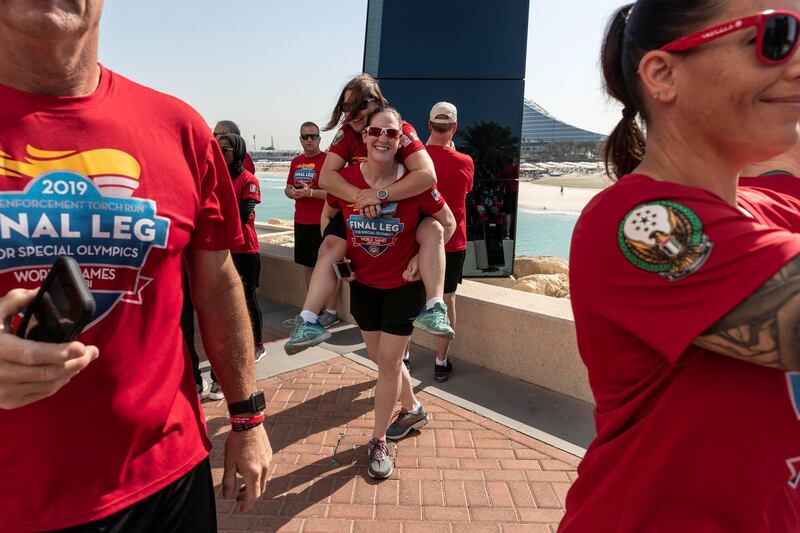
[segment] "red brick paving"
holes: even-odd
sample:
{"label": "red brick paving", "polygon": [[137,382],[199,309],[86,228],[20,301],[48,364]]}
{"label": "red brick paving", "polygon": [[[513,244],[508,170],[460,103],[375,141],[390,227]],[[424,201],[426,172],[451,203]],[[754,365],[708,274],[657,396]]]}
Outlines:
{"label": "red brick paving", "polygon": [[[223,442],[229,429],[223,401],[204,404],[210,436],[214,445],[211,457],[218,498],[219,531],[330,533],[376,532],[381,533],[554,533],[563,512],[565,494],[575,477],[579,458],[423,392],[418,395],[428,411],[430,420],[427,426],[398,443],[395,471],[390,479],[378,482],[369,478],[366,473],[367,451],[363,444],[370,438],[373,415],[372,393],[376,373],[342,356],[259,382],[268,394],[267,427],[274,453],[267,493],[250,513],[237,512],[232,501],[220,498]],[[359,442],[342,442],[336,456],[339,466],[330,465],[330,456],[339,433],[358,436]]]}

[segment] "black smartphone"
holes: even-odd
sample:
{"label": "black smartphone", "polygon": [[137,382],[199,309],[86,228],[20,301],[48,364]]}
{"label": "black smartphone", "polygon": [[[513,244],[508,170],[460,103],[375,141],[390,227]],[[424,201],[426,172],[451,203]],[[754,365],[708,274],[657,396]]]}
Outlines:
{"label": "black smartphone", "polygon": [[305,188],[302,185],[296,184],[294,185],[294,189],[299,190]]}
{"label": "black smartphone", "polygon": [[60,256],[55,261],[34,299],[25,311],[16,332],[18,336],[26,339],[44,342],[60,343],[74,340],[93,317],[96,305],[92,294],[87,285],[77,262],[72,257]]}
{"label": "black smartphone", "polygon": [[353,273],[349,262],[341,261],[335,261],[333,265],[334,270],[338,279],[346,279],[352,277]]}

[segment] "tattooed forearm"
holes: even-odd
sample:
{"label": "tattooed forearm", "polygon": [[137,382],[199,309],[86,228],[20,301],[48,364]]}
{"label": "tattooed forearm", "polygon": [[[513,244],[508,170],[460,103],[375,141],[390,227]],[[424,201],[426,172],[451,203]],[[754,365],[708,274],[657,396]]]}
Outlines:
{"label": "tattooed forearm", "polygon": [[695,340],[695,344],[718,353],[757,364],[789,370],[800,370],[800,256],[788,263],[768,281],[739,305]]}

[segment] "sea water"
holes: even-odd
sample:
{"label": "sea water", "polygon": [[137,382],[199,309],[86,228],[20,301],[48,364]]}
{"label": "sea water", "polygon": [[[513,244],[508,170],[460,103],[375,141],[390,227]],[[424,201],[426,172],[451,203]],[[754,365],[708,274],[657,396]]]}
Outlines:
{"label": "sea water", "polygon": [[[521,205],[518,209],[515,255],[551,255],[568,259],[571,236],[579,214],[579,211],[532,209]],[[262,203],[256,206],[256,220],[262,222],[272,218],[290,220],[294,217],[294,201],[287,198],[284,193],[286,182],[286,174],[264,173],[258,172],[258,177],[261,184]]]}

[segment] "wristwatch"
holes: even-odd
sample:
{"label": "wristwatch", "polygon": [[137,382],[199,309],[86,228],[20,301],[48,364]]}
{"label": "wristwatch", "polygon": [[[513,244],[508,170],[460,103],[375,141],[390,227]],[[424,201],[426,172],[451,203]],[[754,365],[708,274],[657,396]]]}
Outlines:
{"label": "wristwatch", "polygon": [[248,400],[231,403],[228,404],[229,415],[238,415],[248,413],[257,413],[263,411],[266,406],[266,401],[263,389],[259,389],[254,393],[252,394]]}
{"label": "wristwatch", "polygon": [[389,195],[389,193],[387,189],[383,188],[377,190],[376,195],[379,200],[384,201],[388,199]]}

